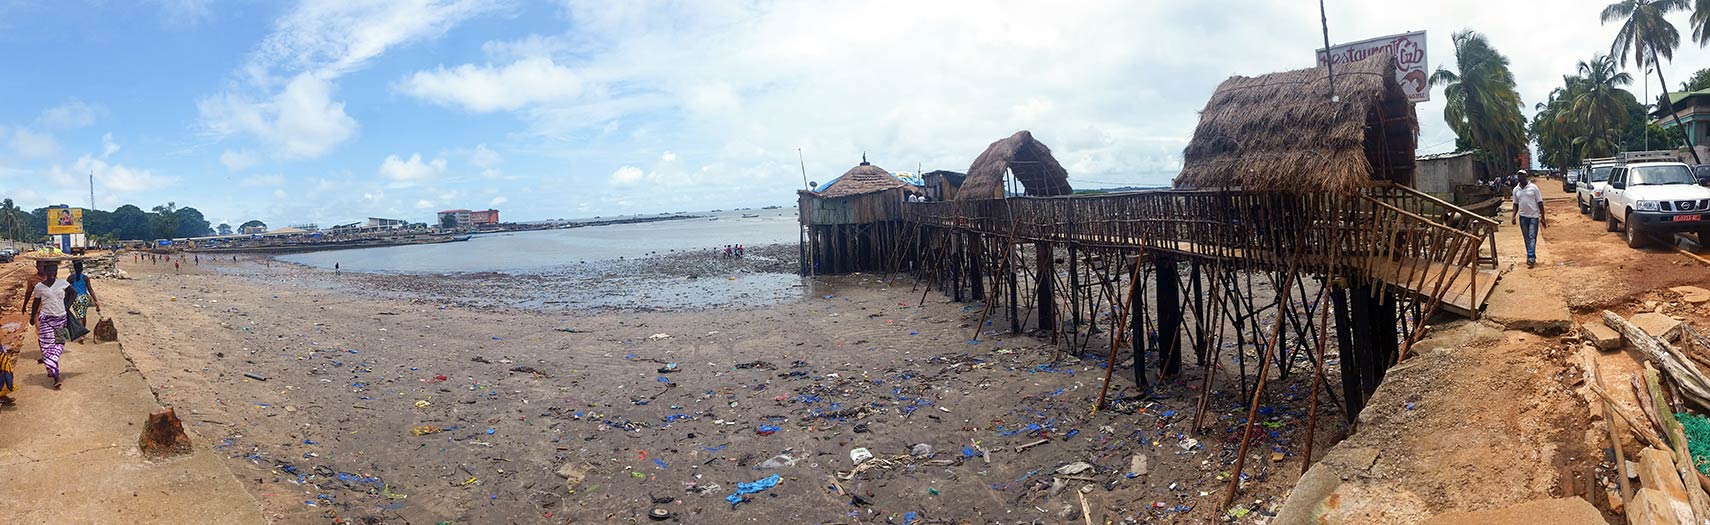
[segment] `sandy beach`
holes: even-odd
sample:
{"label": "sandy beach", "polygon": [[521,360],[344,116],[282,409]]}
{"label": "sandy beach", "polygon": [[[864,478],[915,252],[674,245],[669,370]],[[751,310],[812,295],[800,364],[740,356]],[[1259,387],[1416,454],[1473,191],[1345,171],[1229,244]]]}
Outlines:
{"label": "sandy beach", "polygon": [[[193,433],[214,449],[275,522],[548,523],[643,521],[656,508],[682,523],[786,522],[953,523],[1080,522],[1083,506],[1097,522],[1201,523],[1215,520],[1244,413],[1230,384],[1219,383],[1206,433],[1188,434],[1198,386],[1198,367],[1142,398],[1125,361],[1118,364],[1111,410],[1091,413],[1105,370],[1097,338],[1083,357],[1067,354],[1053,364],[1051,342],[988,329],[971,341],[981,308],[914,288],[912,278],[857,275],[804,281],[787,297],[739,297],[743,278],[796,278],[764,265],[785,248],[754,249],[753,263],[686,263],[681,256],[658,256],[613,267],[610,280],[498,275],[429,276],[337,273],[257,259],[182,265],[120,262],[131,279],[101,281],[106,314],[116,318],[126,351],[164,405],[175,407]],[[1275,385],[1255,446],[1273,449],[1268,462],[1251,463],[1237,512],[1260,517],[1274,512],[1302,467],[1306,373]],[[698,306],[640,304],[649,294],[693,281],[736,300]],[[510,291],[536,285],[573,297],[596,290],[630,299],[630,304],[549,304]],[[1321,411],[1320,451],[1341,435],[1341,413]],[[741,484],[772,481],[777,485],[738,496]],[[875,459],[852,463],[855,448],[865,448]]]}

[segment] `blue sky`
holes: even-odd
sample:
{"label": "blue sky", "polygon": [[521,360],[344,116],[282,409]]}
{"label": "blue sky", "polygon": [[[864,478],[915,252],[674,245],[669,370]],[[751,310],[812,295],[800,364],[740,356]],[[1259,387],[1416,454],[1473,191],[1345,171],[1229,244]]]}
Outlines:
{"label": "blue sky", "polygon": [[[519,0],[155,1],[0,1],[0,193],[29,208],[58,203],[88,205],[87,176],[95,174],[97,208],[175,202],[199,208],[211,221],[336,224],[375,215],[427,221],[436,209],[498,207],[508,221],[790,204],[802,182],[799,148],[810,180],[825,181],[867,157],[890,171],[964,169],[987,143],[1026,128],[1052,147],[1078,187],[1168,183],[1209,92],[1226,77],[1306,67],[1320,43],[1317,8],[1300,2],[1233,0],[1212,10],[1192,2],[818,2],[531,2]],[[1485,32],[1511,59],[1529,113],[1576,63],[1607,49],[1616,28],[1597,23],[1603,2],[1439,2],[1424,10],[1401,10],[1370,2],[1329,1],[1332,41],[1427,29],[1432,65],[1452,59],[1448,35],[1466,26]],[[1441,123],[1441,90],[1419,109],[1422,154],[1452,149],[1452,136]],[[1665,71],[1676,84],[1710,59],[1702,48],[1688,42]],[[1674,20],[1688,34],[1684,13]]]}

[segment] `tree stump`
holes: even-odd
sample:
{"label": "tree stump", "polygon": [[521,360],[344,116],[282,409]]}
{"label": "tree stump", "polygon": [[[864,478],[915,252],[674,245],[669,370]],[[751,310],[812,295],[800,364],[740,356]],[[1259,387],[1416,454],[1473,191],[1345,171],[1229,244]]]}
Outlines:
{"label": "tree stump", "polygon": [[118,337],[115,325],[111,319],[102,319],[94,326],[93,333],[95,342],[100,343],[117,341]]}
{"label": "tree stump", "polygon": [[191,441],[184,431],[181,420],[176,416],[172,408],[162,408],[150,414],[139,441],[139,447],[146,458],[159,459],[191,453],[192,449]]}

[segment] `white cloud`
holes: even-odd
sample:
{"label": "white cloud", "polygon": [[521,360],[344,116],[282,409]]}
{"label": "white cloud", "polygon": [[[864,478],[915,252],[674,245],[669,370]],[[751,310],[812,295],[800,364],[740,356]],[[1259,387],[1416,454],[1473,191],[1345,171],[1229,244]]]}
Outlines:
{"label": "white cloud", "polygon": [[72,129],[86,127],[94,124],[100,114],[104,112],[102,108],[90,105],[75,99],[71,99],[57,106],[44,110],[36,119],[37,124],[46,127],[60,129]]}
{"label": "white cloud", "polygon": [[289,194],[285,190],[281,189],[275,189],[272,194],[276,200],[284,200],[288,198]]}
{"label": "white cloud", "polygon": [[178,181],[178,177],[155,174],[152,170],[134,168],[119,164],[110,164],[104,160],[85,154],[66,170],[57,165],[53,167],[50,173],[51,178],[62,185],[80,186],[86,183],[86,178],[92,173],[95,179],[96,187],[106,194],[130,194],[165,188],[175,185]]}
{"label": "white cloud", "polygon": [[423,199],[421,200],[417,200],[414,206],[417,209],[430,209],[435,207],[433,202],[428,200]]}
{"label": "white cloud", "polygon": [[232,93],[199,101],[198,106],[204,125],[214,134],[221,137],[249,136],[269,145],[283,158],[319,158],[355,135],[358,123],[344,112],[345,103],[332,101],[331,94],[334,87],[330,81],[304,72],[291,79],[282,91],[268,101],[254,102]]}
{"label": "white cloud", "polygon": [[614,186],[633,186],[642,182],[646,175],[641,169],[633,166],[623,166],[612,173],[609,179],[610,184]]}
{"label": "white cloud", "polygon": [[503,196],[498,196],[491,199],[488,204],[488,208],[495,208],[508,202],[507,198]]}
{"label": "white cloud", "polygon": [[573,101],[583,92],[583,83],[578,74],[569,68],[561,67],[546,57],[529,57],[501,67],[464,65],[449,69],[439,67],[432,71],[417,72],[399,83],[397,89],[406,94],[444,106],[457,106],[476,113],[513,110],[540,103]]}
{"label": "white cloud", "polygon": [[17,155],[28,158],[40,158],[51,157],[58,154],[59,147],[57,142],[51,134],[33,132],[22,128],[14,128],[8,145]]}
{"label": "white cloud", "polygon": [[245,187],[272,187],[284,185],[285,179],[282,175],[275,174],[271,175],[252,175],[245,178],[239,184]]}
{"label": "white cloud", "polygon": [[229,170],[234,171],[241,171],[258,163],[259,159],[253,154],[245,150],[226,150],[219,156],[219,162]]}
{"label": "white cloud", "polygon": [[113,138],[112,134],[110,133],[104,133],[101,138],[103,151],[101,155],[103,159],[107,158],[122,148]]}
{"label": "white cloud", "polygon": [[502,163],[502,158],[499,153],[489,148],[484,143],[477,145],[471,155],[470,162],[474,166],[482,168],[493,168]]}
{"label": "white cloud", "polygon": [[661,160],[667,162],[675,161],[677,159],[677,155],[673,152],[667,151],[661,155]]}
{"label": "white cloud", "polygon": [[496,2],[480,0],[311,0],[300,3],[275,22],[273,32],[253,51],[226,90],[197,102],[202,124],[213,135],[220,138],[249,137],[269,146],[277,156],[300,159],[319,158],[354,136],[359,124],[345,112],[345,102],[332,99],[338,78],[362,68],[391,48],[437,37],[464,20],[496,7]]}
{"label": "white cloud", "polygon": [[383,160],[379,167],[378,172],[381,176],[397,183],[409,184],[427,181],[446,170],[446,161],[440,157],[424,162],[419,154],[413,154],[407,159],[403,159],[396,155],[390,155]]}

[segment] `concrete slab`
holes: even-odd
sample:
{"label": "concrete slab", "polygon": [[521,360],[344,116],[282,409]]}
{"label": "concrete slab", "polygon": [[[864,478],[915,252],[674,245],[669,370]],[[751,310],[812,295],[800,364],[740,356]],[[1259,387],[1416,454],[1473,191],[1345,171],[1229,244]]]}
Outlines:
{"label": "concrete slab", "polygon": [[1566,525],[1593,524],[1608,525],[1601,513],[1590,503],[1579,497],[1562,498],[1531,501],[1499,509],[1471,512],[1451,512],[1432,517],[1422,522],[1421,525],[1516,525],[1542,523],[1562,524]]}
{"label": "concrete slab", "polygon": [[150,412],[160,407],[147,384],[122,354],[118,343],[69,345],[62,361],[65,388],[55,391],[42,367],[34,362],[39,355],[32,335],[17,363],[17,405],[0,409],[0,481],[0,512],[8,523],[265,523],[258,505],[205,440],[193,436],[193,453],[157,462],[146,461],[137,449],[141,430]]}
{"label": "concrete slab", "polygon": [[1653,312],[1645,312],[1633,316],[1628,320],[1641,330],[1655,338],[1670,342],[1676,341],[1683,331],[1682,322],[1667,315]]}
{"label": "concrete slab", "polygon": [[1580,324],[1581,336],[1602,351],[1612,351],[1620,348],[1624,342],[1621,334],[1613,329],[1601,323]]}
{"label": "concrete slab", "polygon": [[1694,286],[1677,286],[1669,289],[1680,295],[1682,301],[1692,304],[1697,304],[1710,302],[1710,290]]}
{"label": "concrete slab", "polygon": [[1562,298],[1561,280],[1552,267],[1556,260],[1542,236],[1536,242],[1538,267],[1526,268],[1525,246],[1519,227],[1504,221],[1496,234],[1499,267],[1506,269],[1487,303],[1486,317],[1510,329],[1523,330],[1547,336],[1566,334],[1573,326],[1572,316]]}

